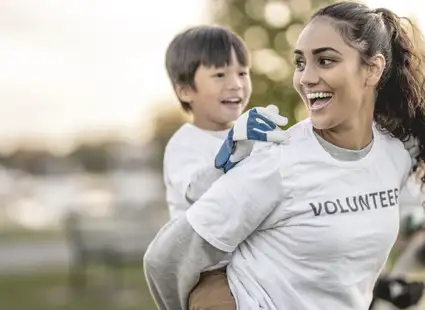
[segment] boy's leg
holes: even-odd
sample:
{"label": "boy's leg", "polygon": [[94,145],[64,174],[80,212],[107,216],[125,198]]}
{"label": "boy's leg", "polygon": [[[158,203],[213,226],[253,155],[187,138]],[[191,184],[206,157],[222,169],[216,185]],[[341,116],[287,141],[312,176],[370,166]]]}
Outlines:
{"label": "boy's leg", "polygon": [[236,310],[236,303],[230,291],[225,268],[215,270],[203,273],[196,287],[192,291],[189,297],[189,310]]}

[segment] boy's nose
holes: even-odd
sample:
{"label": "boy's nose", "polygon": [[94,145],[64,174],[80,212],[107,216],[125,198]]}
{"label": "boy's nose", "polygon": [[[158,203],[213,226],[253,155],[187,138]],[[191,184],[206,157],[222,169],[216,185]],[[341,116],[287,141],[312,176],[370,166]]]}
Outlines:
{"label": "boy's nose", "polygon": [[229,76],[228,87],[230,89],[238,89],[242,88],[242,84],[241,77],[240,78],[239,74],[235,74],[230,77]]}

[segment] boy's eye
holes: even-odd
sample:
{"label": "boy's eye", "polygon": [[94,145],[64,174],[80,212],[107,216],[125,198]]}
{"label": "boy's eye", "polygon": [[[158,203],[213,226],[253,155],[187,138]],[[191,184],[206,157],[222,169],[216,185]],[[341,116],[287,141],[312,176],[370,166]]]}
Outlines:
{"label": "boy's eye", "polygon": [[238,74],[241,76],[247,76],[248,74],[248,72],[246,71],[242,71]]}
{"label": "boy's eye", "polygon": [[226,75],[222,72],[218,72],[220,73],[217,73],[213,76],[220,78],[224,77]]}

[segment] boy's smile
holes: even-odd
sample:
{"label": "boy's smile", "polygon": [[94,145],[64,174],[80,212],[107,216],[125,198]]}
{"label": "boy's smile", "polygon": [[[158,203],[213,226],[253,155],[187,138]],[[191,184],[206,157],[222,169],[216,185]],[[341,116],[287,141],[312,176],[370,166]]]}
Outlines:
{"label": "boy's smile", "polygon": [[190,89],[186,91],[184,100],[190,103],[194,118],[194,124],[201,128],[209,130],[221,130],[230,128],[235,120],[239,117],[246,107],[250,98],[252,91],[251,80],[249,74],[249,68],[240,64],[233,49],[232,48],[230,61],[228,65],[221,67],[209,67],[200,65],[195,74],[194,78],[196,89]]}

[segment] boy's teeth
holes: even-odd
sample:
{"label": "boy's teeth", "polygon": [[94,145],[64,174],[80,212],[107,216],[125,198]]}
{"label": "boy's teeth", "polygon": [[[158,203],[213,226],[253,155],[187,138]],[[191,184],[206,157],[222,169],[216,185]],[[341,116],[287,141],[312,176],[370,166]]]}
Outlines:
{"label": "boy's teeth", "polygon": [[318,92],[314,93],[311,93],[307,94],[307,98],[309,99],[313,99],[324,98],[332,97],[332,93],[326,92]]}
{"label": "boy's teeth", "polygon": [[234,99],[226,99],[222,101],[224,102],[235,103],[239,103],[240,101],[241,100],[236,98]]}

